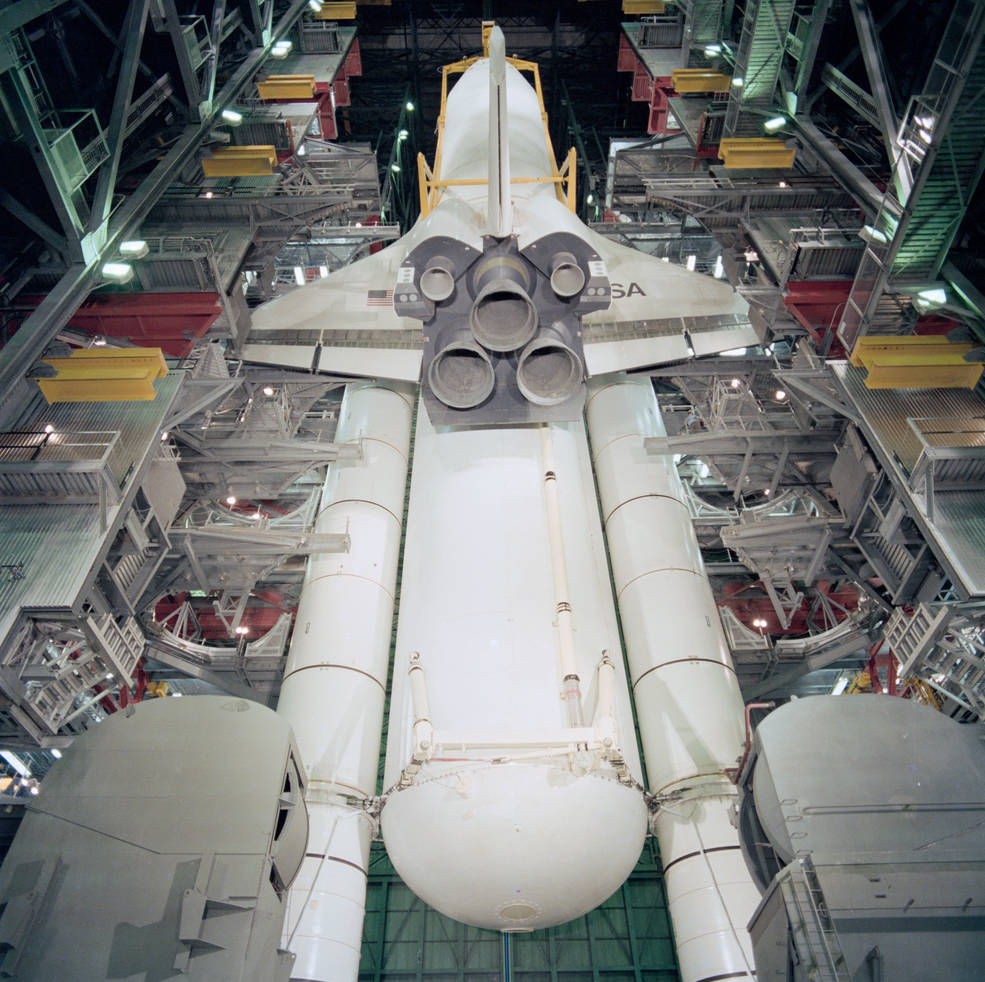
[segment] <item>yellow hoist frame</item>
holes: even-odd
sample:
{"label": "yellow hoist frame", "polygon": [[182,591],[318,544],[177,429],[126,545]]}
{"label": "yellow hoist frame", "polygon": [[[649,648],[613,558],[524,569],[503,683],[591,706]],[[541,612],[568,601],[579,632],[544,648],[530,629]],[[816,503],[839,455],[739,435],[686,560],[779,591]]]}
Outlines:
{"label": "yellow hoist frame", "polygon": [[[449,76],[463,73],[481,58],[473,57],[443,66],[440,111],[437,123],[438,135],[433,169],[429,167],[423,154],[419,153],[417,159],[421,216],[426,217],[440,201],[446,188],[458,186],[484,186],[489,183],[486,179],[444,180],[440,176]],[[511,184],[540,183],[554,183],[558,200],[572,211],[576,212],[576,150],[570,149],[560,169],[556,165],[554,152],[548,131],[548,116],[545,108],[538,64],[533,62],[507,57],[506,61],[519,71],[532,72],[542,119],[547,152],[551,163],[552,175],[548,177],[511,177]],[[489,35],[495,22],[482,22],[483,57],[488,57]]]}

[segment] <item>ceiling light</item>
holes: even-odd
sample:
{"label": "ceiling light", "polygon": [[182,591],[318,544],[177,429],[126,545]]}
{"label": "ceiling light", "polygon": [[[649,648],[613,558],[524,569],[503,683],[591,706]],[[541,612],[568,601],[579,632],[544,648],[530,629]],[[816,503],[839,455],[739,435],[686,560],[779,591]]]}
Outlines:
{"label": "ceiling light", "polygon": [[592,193],[589,193],[586,197],[586,203],[590,205],[594,203],[594,197]]}
{"label": "ceiling light", "polygon": [[271,385],[267,385],[263,387],[262,391],[264,395],[269,397],[274,395],[274,389]]}
{"label": "ceiling light", "polygon": [[225,499],[226,505],[232,506],[237,503],[237,499],[234,495],[230,495]]}
{"label": "ceiling light", "polygon": [[398,140],[403,141],[407,139],[409,135],[409,131],[405,129],[401,129],[398,134]]}
{"label": "ceiling light", "polygon": [[235,628],[235,633],[238,635],[245,635],[249,633],[249,628],[245,626],[241,625]]}
{"label": "ceiling light", "polygon": [[786,125],[787,121],[785,116],[780,115],[771,118],[765,121],[763,125],[765,130],[770,133],[779,131],[781,129]]}
{"label": "ceiling light", "polygon": [[925,143],[930,144],[933,138],[931,133],[925,129],[921,128],[918,132],[920,137]]}
{"label": "ceiling light", "polygon": [[738,388],[741,384],[739,378],[733,378],[730,383],[732,388]]}
{"label": "ceiling light", "polygon": [[297,150],[297,154],[300,156],[304,156],[306,153],[306,146],[302,143]]}
{"label": "ceiling light", "polygon": [[321,12],[323,6],[321,0],[308,0],[308,6],[311,11],[316,14]]}
{"label": "ceiling light", "polygon": [[398,163],[392,163],[390,169],[395,173],[399,173],[401,169]]}
{"label": "ceiling light", "polygon": [[778,184],[778,187],[784,189],[789,187],[788,183],[785,181],[780,180]]}
{"label": "ceiling light", "polygon": [[221,119],[230,124],[230,125],[237,126],[242,123],[243,119],[242,114],[232,109],[224,109],[221,113]]}
{"label": "ceiling light", "polygon": [[[770,488],[766,488],[763,492],[764,496],[768,496],[767,497],[771,495],[771,490]],[[765,623],[764,621],[764,625],[765,627]]]}
{"label": "ceiling light", "polygon": [[132,259],[137,259],[145,257],[148,253],[149,249],[148,243],[144,240],[130,240],[120,243],[118,250],[120,255]]}
{"label": "ceiling light", "polygon": [[132,279],[134,272],[133,268],[129,263],[110,262],[103,264],[101,270],[102,274],[105,279],[115,282],[124,283]]}
{"label": "ceiling light", "polygon": [[293,42],[287,38],[276,42],[271,49],[271,56],[278,60],[286,58],[293,48]]}
{"label": "ceiling light", "polygon": [[887,235],[883,232],[870,225],[863,225],[859,232],[859,237],[870,243],[886,244],[889,240]]}
{"label": "ceiling light", "polygon": [[775,398],[779,401],[783,401],[786,397],[786,393],[783,389],[778,389],[775,393]]}
{"label": "ceiling light", "polygon": [[704,49],[704,52],[707,57],[712,57],[721,53],[722,49],[721,44],[708,44]]}
{"label": "ceiling light", "polygon": [[45,424],[44,431],[47,435],[54,431],[54,427],[51,423]]}
{"label": "ceiling light", "polygon": [[184,694],[180,692],[174,692],[170,694],[174,697],[180,697]]}
{"label": "ceiling light", "polygon": [[410,112],[412,112],[415,110],[415,106],[413,102],[408,100],[405,104],[405,109]]}
{"label": "ceiling light", "polygon": [[731,81],[732,86],[737,88],[741,88],[744,84],[744,78],[740,77],[733,77]]}
{"label": "ceiling light", "polygon": [[947,294],[945,289],[941,288],[932,288],[919,291],[917,295],[919,299],[924,301],[929,304],[945,304],[947,301]]}
{"label": "ceiling light", "polygon": [[30,793],[33,795],[38,795],[39,793],[39,789],[37,785],[32,785],[30,788]]}
{"label": "ceiling light", "polygon": [[107,343],[105,338],[101,336],[97,336],[93,341],[93,346],[106,346]]}
{"label": "ceiling light", "polygon": [[56,748],[52,748],[50,752],[56,759],[60,759],[62,757],[62,753],[60,749]]}
{"label": "ceiling light", "polygon": [[209,190],[205,192],[204,197],[207,199],[211,199],[214,195],[213,191]]}

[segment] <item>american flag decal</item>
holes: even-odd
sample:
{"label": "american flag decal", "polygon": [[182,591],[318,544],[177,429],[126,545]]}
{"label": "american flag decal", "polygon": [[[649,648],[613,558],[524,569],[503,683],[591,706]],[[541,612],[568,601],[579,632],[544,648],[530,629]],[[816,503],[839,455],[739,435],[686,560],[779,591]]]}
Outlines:
{"label": "american flag decal", "polygon": [[367,294],[367,306],[372,307],[384,307],[393,305],[393,289],[387,290],[369,290]]}

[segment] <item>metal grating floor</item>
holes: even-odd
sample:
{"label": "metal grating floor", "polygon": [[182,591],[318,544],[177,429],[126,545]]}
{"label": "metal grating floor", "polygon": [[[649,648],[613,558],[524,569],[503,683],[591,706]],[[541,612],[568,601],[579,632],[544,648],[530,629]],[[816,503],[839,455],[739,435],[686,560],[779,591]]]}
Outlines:
{"label": "metal grating floor", "polygon": [[[971,390],[953,389],[867,389],[864,382],[865,370],[843,362],[833,362],[831,368],[849,403],[859,411],[865,434],[884,467],[896,479],[895,484],[906,492],[908,479],[921,451],[920,441],[908,423],[908,418],[947,417],[985,419],[985,402]],[[981,488],[949,492],[937,495],[934,522],[930,522],[911,494],[912,510],[934,550],[960,581],[960,585],[970,597],[985,597],[985,487],[984,483]]]}

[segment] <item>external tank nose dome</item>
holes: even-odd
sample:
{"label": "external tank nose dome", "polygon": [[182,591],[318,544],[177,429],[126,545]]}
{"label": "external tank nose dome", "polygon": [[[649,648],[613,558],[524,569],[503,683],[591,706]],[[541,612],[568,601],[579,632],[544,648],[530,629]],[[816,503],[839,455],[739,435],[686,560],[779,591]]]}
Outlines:
{"label": "external tank nose dome", "polygon": [[388,854],[401,879],[428,904],[451,918],[482,928],[506,931],[529,931],[567,922],[597,907],[621,885],[638,861],[646,830],[647,811],[640,791],[596,772],[579,776],[564,763],[477,763],[425,779],[391,795],[382,812],[382,831]]}

